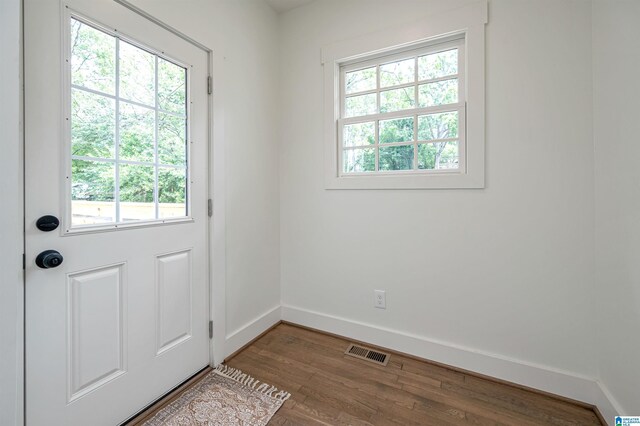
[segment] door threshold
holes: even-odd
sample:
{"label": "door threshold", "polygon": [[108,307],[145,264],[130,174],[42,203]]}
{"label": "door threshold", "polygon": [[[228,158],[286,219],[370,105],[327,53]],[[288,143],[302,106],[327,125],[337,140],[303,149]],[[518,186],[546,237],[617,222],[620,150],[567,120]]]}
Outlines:
{"label": "door threshold", "polygon": [[144,422],[148,420],[160,410],[177,398],[182,392],[204,377],[208,373],[213,370],[211,366],[206,366],[180,384],[175,387],[162,396],[151,403],[122,423],[121,426],[134,426],[143,424]]}

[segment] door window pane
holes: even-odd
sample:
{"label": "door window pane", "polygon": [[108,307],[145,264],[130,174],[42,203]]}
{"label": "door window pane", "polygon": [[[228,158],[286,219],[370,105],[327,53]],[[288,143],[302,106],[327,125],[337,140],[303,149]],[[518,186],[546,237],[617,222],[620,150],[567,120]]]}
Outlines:
{"label": "door window pane", "polygon": [[120,158],[126,160],[145,162],[154,162],[155,123],[155,110],[124,102],[120,102]]}
{"label": "door window pane", "polygon": [[158,155],[160,164],[171,165],[179,165],[186,166],[187,147],[186,142],[186,122],[185,118],[178,117],[171,114],[159,113],[158,118]]}
{"label": "door window pane", "polygon": [[159,215],[160,218],[166,218],[186,216],[186,182],[185,169],[169,168],[160,168],[158,176]]}
{"label": "door window pane", "polygon": [[75,19],[71,19],[69,45],[72,56],[69,69],[72,86],[70,94],[71,206],[72,226],[111,224],[135,221],[185,217],[188,212],[188,162],[187,69],[134,44]]}
{"label": "door window pane", "polygon": [[71,168],[72,180],[71,190],[72,220],[72,225],[85,225],[106,224],[115,222],[116,217],[115,206],[115,164],[109,162],[87,161],[73,159]]}
{"label": "door window pane", "polygon": [[155,172],[154,167],[137,165],[122,164],[119,169],[120,185],[120,216],[122,222],[138,220],[146,220],[155,218],[154,189],[155,183]]}
{"label": "door window pane", "polygon": [[159,57],[158,62],[158,98],[159,106],[162,110],[177,113],[175,114],[186,115],[186,71],[184,68],[174,64]]}
{"label": "door window pane", "polygon": [[110,98],[81,90],[72,89],[71,100],[71,149],[72,155],[79,156],[115,159],[115,101]]}
{"label": "door window pane", "polygon": [[70,63],[72,78],[72,84],[114,95],[115,91],[115,74],[116,42],[115,38],[72,18],[70,32],[71,54]]}
{"label": "door window pane", "polygon": [[124,99],[152,106],[155,106],[155,60],[156,56],[142,49],[121,40],[119,44],[120,66],[120,97]]}

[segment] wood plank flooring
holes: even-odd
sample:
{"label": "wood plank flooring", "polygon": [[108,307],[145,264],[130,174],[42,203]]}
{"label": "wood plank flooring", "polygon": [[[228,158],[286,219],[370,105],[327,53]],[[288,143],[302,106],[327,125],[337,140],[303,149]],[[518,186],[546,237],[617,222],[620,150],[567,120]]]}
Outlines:
{"label": "wood plank flooring", "polygon": [[385,367],[343,355],[350,341],[288,324],[280,324],[228,360],[227,364],[240,369],[260,380],[291,392],[292,396],[271,420],[270,425],[514,425],[520,426],[537,425],[603,425],[591,407],[525,389],[394,353]]}

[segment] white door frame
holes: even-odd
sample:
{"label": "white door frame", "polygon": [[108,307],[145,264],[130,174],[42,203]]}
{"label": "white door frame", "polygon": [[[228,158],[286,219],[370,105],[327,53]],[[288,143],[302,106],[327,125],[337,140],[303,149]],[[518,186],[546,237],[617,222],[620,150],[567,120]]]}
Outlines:
{"label": "white door frame", "polygon": [[21,425],[23,421],[24,399],[23,394],[24,378],[23,352],[24,330],[23,310],[24,306],[22,256],[24,245],[23,222],[24,218],[23,203],[23,160],[22,71],[21,59],[22,47],[22,0],[0,0],[0,50],[3,56],[0,62],[0,97],[3,101],[0,107],[0,127],[2,131],[0,166],[2,177],[0,184],[0,195],[3,200],[11,201],[0,211],[0,221],[2,228],[2,237],[0,241],[0,338],[3,343],[0,346],[0,358],[3,362],[0,366],[0,413],[8,425]]}

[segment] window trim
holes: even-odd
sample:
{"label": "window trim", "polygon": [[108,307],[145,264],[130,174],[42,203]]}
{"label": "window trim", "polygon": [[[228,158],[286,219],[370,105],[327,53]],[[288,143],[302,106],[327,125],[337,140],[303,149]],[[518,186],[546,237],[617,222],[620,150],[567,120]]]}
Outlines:
{"label": "window trim", "polygon": [[[485,39],[484,26],[488,21],[486,0],[482,0],[464,7],[428,17],[412,23],[380,31],[364,36],[332,44],[322,49],[322,63],[324,70],[324,177],[326,189],[399,189],[484,188],[485,101],[484,74]],[[466,106],[463,102],[441,106],[450,112],[455,104],[461,113],[460,120],[465,120],[466,134],[459,137],[460,143],[465,139],[465,155],[464,168],[423,172],[417,170],[352,173],[342,174],[342,152],[340,124],[356,118],[341,118],[342,105],[341,86],[343,79],[342,68],[353,71],[370,62],[382,63],[381,58],[406,57],[406,51],[424,48],[438,50],[438,46],[464,37],[464,61],[458,65],[464,67],[464,81],[459,82],[466,97]],[[423,115],[417,108],[396,112],[401,116]],[[363,121],[374,121],[379,114],[357,117]],[[390,118],[395,113],[384,113],[385,118]],[[429,107],[430,112],[435,112],[433,107]]]}

